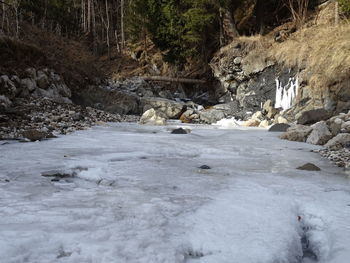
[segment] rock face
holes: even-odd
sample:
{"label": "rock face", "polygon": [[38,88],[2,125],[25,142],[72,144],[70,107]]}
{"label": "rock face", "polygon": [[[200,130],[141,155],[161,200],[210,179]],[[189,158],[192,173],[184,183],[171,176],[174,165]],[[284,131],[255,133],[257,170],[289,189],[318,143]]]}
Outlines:
{"label": "rock face", "polygon": [[287,132],[286,132],[279,137],[282,139],[284,139],[292,141],[305,142],[308,136],[312,131],[312,128],[308,126],[300,125],[296,125],[289,128],[288,128]]}
{"label": "rock face", "polygon": [[158,114],[154,108],[147,110],[142,116],[140,120],[140,124],[153,125],[164,125],[166,124],[166,120],[165,118],[160,116],[159,113]]}
{"label": "rock face", "polygon": [[46,69],[37,71],[37,70],[33,68],[29,68],[25,71],[25,75],[22,79],[15,75],[10,76],[4,75],[0,76],[0,95],[5,96],[9,99],[12,100],[16,98],[26,98],[31,96],[37,98],[48,98],[56,102],[61,103],[71,103],[71,90],[67,86],[62,78],[52,70]]}
{"label": "rock face", "polygon": [[318,145],[324,145],[329,140],[332,138],[332,135],[328,128],[328,127],[325,121],[321,121],[311,126],[312,130],[311,134],[308,137],[306,141],[308,143]]}
{"label": "rock face", "polygon": [[233,42],[229,45],[223,48],[215,55],[210,64],[214,74],[220,83],[216,89],[216,97],[219,101],[224,100],[225,102],[232,101],[237,101],[242,111],[255,112],[262,109],[262,105],[267,101],[269,101],[265,106],[265,110],[269,118],[273,118],[279,111],[273,107],[276,95],[276,77],[282,83],[287,84],[290,77],[294,77],[297,72],[293,70],[283,68],[277,64],[267,56],[266,51],[262,50],[258,52],[250,52],[252,43],[238,40]]}
{"label": "rock face", "polygon": [[329,117],[330,119],[330,113],[324,109],[317,109],[315,110],[311,110],[303,112],[301,116],[298,118],[297,123],[302,125],[313,124],[320,121],[327,120]]}

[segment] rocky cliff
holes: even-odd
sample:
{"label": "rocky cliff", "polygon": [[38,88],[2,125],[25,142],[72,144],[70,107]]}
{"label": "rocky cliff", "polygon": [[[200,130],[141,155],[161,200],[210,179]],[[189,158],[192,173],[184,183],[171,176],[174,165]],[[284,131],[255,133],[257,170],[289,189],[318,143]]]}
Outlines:
{"label": "rocky cliff", "polygon": [[291,120],[297,119],[305,111],[314,109],[323,108],[333,114],[350,110],[350,25],[344,22],[334,27],[334,3],[328,2],[319,7],[316,13],[311,16],[303,28],[298,30],[291,24],[286,24],[277,28],[272,32],[265,36],[240,37],[219,51],[212,60],[211,65],[214,75],[220,82],[216,91],[217,98],[223,102],[234,101],[239,102],[240,110],[255,112],[261,109],[264,102],[270,99],[275,103],[283,94],[276,94],[277,86],[285,88],[284,94],[292,87],[298,86],[290,109],[284,108],[284,116]]}

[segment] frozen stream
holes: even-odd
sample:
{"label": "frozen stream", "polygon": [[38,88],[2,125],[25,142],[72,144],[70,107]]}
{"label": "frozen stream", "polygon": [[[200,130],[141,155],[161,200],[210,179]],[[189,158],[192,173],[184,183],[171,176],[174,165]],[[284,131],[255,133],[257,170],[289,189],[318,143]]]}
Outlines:
{"label": "frozen stream", "polygon": [[[179,262],[202,263],[284,263],[316,262],[350,263],[350,181],[342,171],[310,151],[316,146],[279,140],[277,135],[260,130],[226,130],[203,126],[193,127],[190,135],[170,135],[170,127],[149,127],[132,124],[114,124],[106,127],[99,127],[39,143],[12,143],[0,146],[0,263],[28,262],[43,263],[49,262],[104,263],[175,263]],[[321,167],[322,172],[308,172],[294,169],[306,163],[311,162]],[[40,175],[53,171],[74,175],[58,180]],[[208,165],[213,169],[207,170],[198,169],[202,165]]]}

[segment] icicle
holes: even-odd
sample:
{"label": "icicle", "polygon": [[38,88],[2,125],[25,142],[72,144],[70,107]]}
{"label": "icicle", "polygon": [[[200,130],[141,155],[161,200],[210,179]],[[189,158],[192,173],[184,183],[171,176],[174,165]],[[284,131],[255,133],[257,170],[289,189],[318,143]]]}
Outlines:
{"label": "icicle", "polygon": [[277,108],[281,108],[284,110],[288,109],[292,107],[294,98],[297,96],[299,88],[299,82],[298,78],[290,78],[285,86],[283,86],[281,82],[277,79],[276,80],[276,98],[275,107]]}

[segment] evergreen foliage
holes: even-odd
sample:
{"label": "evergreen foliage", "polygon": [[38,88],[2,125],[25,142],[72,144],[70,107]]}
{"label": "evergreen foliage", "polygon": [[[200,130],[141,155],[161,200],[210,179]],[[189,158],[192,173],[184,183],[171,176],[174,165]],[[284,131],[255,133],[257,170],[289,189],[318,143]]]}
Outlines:
{"label": "evergreen foliage", "polygon": [[340,4],[340,6],[345,15],[350,16],[350,0],[338,0]]}

